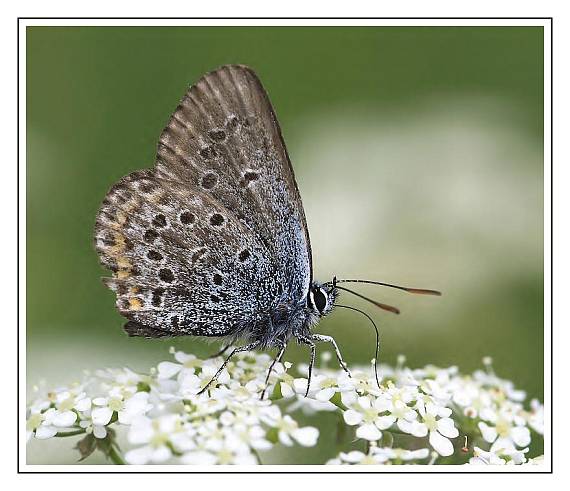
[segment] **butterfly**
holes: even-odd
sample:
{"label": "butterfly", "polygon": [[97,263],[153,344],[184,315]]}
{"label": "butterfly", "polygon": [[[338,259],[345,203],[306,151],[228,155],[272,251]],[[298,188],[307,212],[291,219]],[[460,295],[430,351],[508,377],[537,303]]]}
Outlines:
{"label": "butterfly", "polygon": [[[338,284],[363,280],[337,280],[321,283],[313,279],[312,254],[306,219],[294,174],[275,113],[260,80],[251,68],[241,65],[225,65],[205,75],[189,89],[170,118],[160,137],[154,168],[134,172],[120,179],[108,192],[97,214],[95,229],[95,247],[104,266],[114,273],[103,282],[116,293],[116,307],[127,320],[124,329],[131,336],[158,338],[186,335],[223,338],[227,347],[236,345],[205,390],[212,384],[235,353],[257,349],[277,349],[277,355],[269,368],[266,383],[275,364],[280,361],[289,342],[293,339],[311,349],[307,393],[315,360],[316,344],[323,342],[331,344],[343,369],[351,374],[333,337],[312,332],[314,326],[334,308],[340,291],[345,290],[395,313],[397,309],[372,300]],[[434,291],[396,287],[414,293],[439,293]],[[363,313],[377,327],[369,316],[355,307],[336,305]]]}

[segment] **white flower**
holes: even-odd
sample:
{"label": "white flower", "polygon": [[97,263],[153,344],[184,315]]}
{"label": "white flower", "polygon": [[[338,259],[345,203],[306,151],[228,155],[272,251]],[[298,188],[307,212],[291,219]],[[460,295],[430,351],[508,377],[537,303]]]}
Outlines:
{"label": "white flower", "polygon": [[452,455],[454,450],[452,444],[449,439],[458,437],[459,433],[452,420],[449,416],[451,415],[451,410],[432,403],[429,403],[424,406],[420,406],[419,411],[423,421],[419,423],[412,424],[411,430],[413,435],[421,437],[429,434],[429,443],[439,455],[444,456]]}
{"label": "white flower", "polygon": [[[42,439],[85,431],[100,439],[107,438],[115,451],[119,451],[114,437],[121,433],[108,430],[115,425],[129,425],[125,459],[130,464],[168,463],[187,464],[258,464],[259,453],[280,444],[286,447],[294,445],[315,446],[320,432],[312,426],[300,427],[292,412],[298,409],[309,417],[320,418],[323,411],[334,411],[344,416],[337,423],[355,427],[357,437],[368,441],[368,452],[356,450],[363,443],[345,442],[355,444],[327,463],[341,465],[436,464],[438,455],[451,456],[455,448],[450,440],[462,433],[469,434],[477,422],[483,439],[473,437],[475,445],[469,464],[519,465],[541,463],[541,457],[528,458],[531,430],[544,433],[544,407],[536,400],[531,401],[529,409],[523,405],[524,392],[515,389],[513,384],[495,376],[490,365],[471,376],[459,374],[456,367],[444,368],[429,365],[419,369],[406,368],[402,357],[395,369],[381,365],[383,386],[378,387],[372,368],[352,367],[352,378],[339,368],[318,368],[314,369],[310,393],[305,397],[307,377],[293,378],[289,372],[290,363],[276,363],[268,379],[265,399],[260,397],[266,385],[267,371],[272,360],[268,355],[254,352],[237,354],[204,393],[197,395],[211,380],[220,366],[221,360],[202,360],[185,353],[172,351],[175,360],[161,363],[146,374],[139,374],[127,369],[100,370],[80,384],[55,389],[30,404],[26,413],[28,438]],[[376,446],[379,440],[392,441],[394,448]],[[299,370],[306,375],[308,366],[304,365]],[[427,446],[427,439],[434,450],[419,447]],[[447,463],[464,459],[444,460]]]}
{"label": "white flower", "polygon": [[381,392],[376,383],[373,376],[369,371],[357,369],[353,369],[351,374],[352,376],[343,371],[337,376],[337,383],[342,396],[343,404],[348,405],[355,402],[358,396],[367,394],[379,396]]}
{"label": "white flower", "polygon": [[221,446],[215,449],[207,450],[196,450],[185,453],[181,458],[182,463],[190,465],[213,465],[217,464],[222,465],[256,465],[258,463],[254,455],[250,452],[244,453],[237,452],[233,449],[222,444]]}
{"label": "white flower", "polygon": [[524,419],[515,415],[510,410],[501,410],[497,413],[489,413],[490,422],[495,425],[493,427],[482,421],[477,424],[485,441],[492,443],[499,441],[501,446],[504,447],[515,445],[518,447],[525,447],[529,445],[531,441],[530,431],[524,424]]}
{"label": "white flower", "polygon": [[175,414],[169,414],[153,420],[145,416],[140,416],[133,421],[128,435],[128,439],[131,444],[138,445],[145,445],[129,451],[125,454],[125,460],[130,464],[163,463],[172,457],[172,449],[179,451],[188,451],[196,447],[192,438],[193,430],[189,427],[184,425],[179,415]]}
{"label": "white flower", "polygon": [[378,465],[383,464],[388,459],[383,456],[379,455],[368,455],[360,451],[351,451],[346,453],[342,451],[337,457],[326,462],[326,465]]}
{"label": "white flower", "polygon": [[372,445],[367,455],[360,451],[342,452],[334,459],[328,460],[327,465],[379,465],[389,463],[409,463],[414,460],[421,460],[426,459],[429,455],[429,450],[425,448],[411,451],[411,450],[397,448],[379,447]]}
{"label": "white flower", "polygon": [[[74,411],[61,411],[54,408],[51,408],[41,414],[36,414],[33,418],[30,426],[35,426],[35,437],[38,439],[47,439],[53,437],[61,430],[68,429],[72,427],[78,417]],[[38,421],[41,416],[41,421],[38,425]]]}
{"label": "white flower", "polygon": [[476,370],[472,377],[482,385],[499,389],[500,393],[496,395],[501,397],[503,393],[511,400],[517,402],[523,401],[526,397],[526,393],[521,390],[515,390],[513,382],[499,378],[493,373],[485,372],[481,370]]}
{"label": "white flower", "polygon": [[544,434],[544,407],[536,398],[530,401],[531,410],[527,417],[528,424],[533,430],[542,435]]}
{"label": "white flower", "polygon": [[272,407],[276,410],[262,416],[262,420],[267,424],[277,430],[279,440],[283,445],[292,446],[294,440],[301,445],[308,447],[316,445],[319,433],[316,428],[309,426],[300,428],[297,422],[292,419],[289,415],[282,416],[276,406]]}
{"label": "white flower", "polygon": [[108,397],[100,397],[93,399],[93,407],[91,411],[91,419],[94,426],[105,426],[109,424],[114,413],[117,412],[118,421],[122,424],[130,424],[135,418],[148,412],[153,406],[148,403],[149,395],[147,392],[138,392],[124,400],[124,395],[120,389],[115,387],[109,392]]}
{"label": "white flower", "polygon": [[414,450],[384,447],[371,447],[370,452],[373,455],[387,460],[408,462],[414,460],[421,460],[426,459],[429,455],[429,449],[425,448]]}
{"label": "white flower", "polygon": [[179,374],[179,379],[189,374],[195,374],[197,368],[201,368],[204,362],[196,357],[195,355],[183,353],[181,350],[174,353],[175,360],[179,363],[174,363],[169,361],[165,361],[158,364],[158,379],[167,379]]}
{"label": "white flower", "polygon": [[[197,374],[186,371],[181,372],[178,381],[180,385],[180,395],[184,397],[189,397],[193,395],[197,395],[212,379],[219,368],[211,364],[204,364],[201,371]],[[224,385],[230,382],[231,378],[226,367],[218,376],[216,380],[210,384],[209,391],[214,390],[219,385]]]}
{"label": "white flower", "polygon": [[475,418],[480,415],[484,419],[493,406],[491,395],[481,388],[480,384],[472,380],[463,380],[458,378],[450,383],[450,388],[453,395],[452,398],[454,403],[463,408],[463,414],[470,418]]}
{"label": "white flower", "polygon": [[[321,402],[331,401],[330,400],[334,395],[334,394],[340,390],[338,384],[337,377],[333,376],[329,376],[321,374],[317,374],[311,381],[311,387],[312,397]],[[305,388],[306,391],[306,385]]]}
{"label": "white flower", "polygon": [[357,425],[359,426],[356,432],[356,436],[370,441],[378,441],[382,436],[381,430],[389,428],[396,419],[393,415],[381,415],[393,407],[393,404],[384,397],[373,398],[366,396],[360,396],[352,407],[344,412],[343,416],[346,423],[351,426]]}
{"label": "white flower", "polygon": [[501,458],[493,452],[485,451],[478,447],[474,447],[474,456],[469,459],[469,464],[474,465],[505,465],[506,461]]}
{"label": "white flower", "polygon": [[474,456],[469,461],[470,464],[481,465],[502,465],[509,464],[518,465],[523,464],[527,461],[525,455],[529,449],[518,450],[512,445],[503,441],[497,440],[488,451],[484,451],[478,447],[474,447]]}
{"label": "white flower", "polygon": [[[44,419],[42,412],[46,411],[50,406],[50,401],[46,399],[38,399],[31,404],[27,411],[26,424],[27,440],[29,441],[32,436],[34,436],[36,430],[42,423]],[[54,436],[57,431],[50,436]],[[50,438],[47,435],[46,438]],[[46,432],[46,434],[50,432]]]}
{"label": "white flower", "polygon": [[92,420],[80,420],[79,424],[81,428],[85,429],[86,433],[91,434],[96,438],[100,439],[104,439],[107,435],[107,430],[105,425],[100,425],[94,424]]}
{"label": "white flower", "polygon": [[413,434],[414,428],[413,422],[417,417],[417,413],[413,410],[400,401],[396,401],[390,409],[390,413],[389,417],[393,419],[399,429],[404,432],[408,433]]}

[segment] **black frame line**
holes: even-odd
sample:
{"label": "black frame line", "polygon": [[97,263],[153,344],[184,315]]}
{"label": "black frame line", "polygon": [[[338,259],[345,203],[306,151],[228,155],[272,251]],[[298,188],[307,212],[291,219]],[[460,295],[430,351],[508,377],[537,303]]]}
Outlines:
{"label": "black frame line", "polygon": [[[17,199],[17,321],[17,418],[16,434],[17,444],[17,474],[355,474],[483,474],[513,474],[506,471],[421,471],[388,470],[378,471],[285,471],[226,471],[205,471],[201,470],[189,471],[138,471],[83,470],[63,471],[59,470],[49,471],[43,470],[33,471],[20,469],[20,412],[19,408],[20,398],[19,370],[20,364],[20,318],[19,314],[20,302],[20,224],[19,216],[20,208],[20,154],[19,150],[20,136],[19,124],[20,120],[20,78],[19,74],[20,62],[20,44],[19,40],[21,20],[538,20],[550,20],[550,149],[550,198],[550,250],[551,254],[550,269],[550,285],[551,289],[550,302],[550,328],[551,340],[550,344],[551,356],[550,364],[551,384],[550,382],[551,398],[550,416],[551,420],[550,457],[550,471],[527,471],[514,474],[553,474],[554,469],[553,460],[553,401],[554,397],[553,384],[554,375],[553,370],[553,255],[554,251],[553,242],[553,162],[554,158],[553,117],[554,106],[553,57],[553,17],[17,17],[17,141],[17,187],[16,191]],[[108,27],[122,27],[117,25]]]}

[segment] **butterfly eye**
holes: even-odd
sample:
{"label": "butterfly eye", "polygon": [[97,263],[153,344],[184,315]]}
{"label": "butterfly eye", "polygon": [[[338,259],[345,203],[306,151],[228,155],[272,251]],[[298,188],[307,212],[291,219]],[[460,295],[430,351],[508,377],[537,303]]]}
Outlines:
{"label": "butterfly eye", "polygon": [[313,304],[320,313],[321,313],[326,309],[327,305],[327,298],[325,293],[321,288],[317,288],[311,291],[312,301]]}

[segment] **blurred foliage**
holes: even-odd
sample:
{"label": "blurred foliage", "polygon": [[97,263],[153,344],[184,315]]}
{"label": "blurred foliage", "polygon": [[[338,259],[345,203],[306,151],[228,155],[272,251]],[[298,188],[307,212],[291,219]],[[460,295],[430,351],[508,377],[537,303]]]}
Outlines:
{"label": "blurred foliage", "polygon": [[[201,354],[217,349],[190,338],[160,342],[127,338],[121,328],[123,321],[114,308],[114,297],[99,281],[104,273],[91,244],[95,213],[108,188],[121,176],[153,163],[158,136],[185,89],[207,71],[226,63],[246,63],[256,70],[272,98],[295,167],[313,235],[314,256],[321,279],[341,273],[443,289],[442,299],[421,299],[366,288],[367,294],[402,307],[408,314],[397,319],[374,311],[382,326],[383,359],[392,363],[398,353],[405,353],[411,366],[435,363],[444,366],[457,363],[464,372],[477,368],[483,355],[494,356],[496,372],[541,399],[543,387],[543,300],[542,199],[543,91],[542,28],[523,27],[29,27],[26,40],[27,111],[27,315],[29,383],[41,376],[65,378],[68,367],[129,364],[142,369],[163,358],[170,343]],[[379,155],[368,155],[369,167],[363,168],[360,180],[378,184],[378,195],[398,207],[391,212],[400,221],[382,222],[379,203],[368,207],[369,236],[344,234],[327,235],[317,211],[320,205],[337,227],[357,217],[339,215],[328,184],[345,187],[350,196],[360,197],[352,183],[329,173],[330,159],[308,158],[306,148],[332,148],[336,138],[312,139],[311,127],[326,128],[332,107],[343,117],[359,120],[365,107],[368,121],[383,117],[386,138],[390,138],[392,114],[397,127],[404,125],[426,101],[438,108],[446,108],[448,101],[466,101],[461,107],[471,115],[490,107],[481,125],[500,140],[508,133],[510,143],[496,155],[498,164],[488,165],[482,178],[484,193],[473,187],[474,201],[483,204],[506,191],[527,208],[500,218],[491,210],[479,221],[462,220],[455,206],[441,200],[455,191],[435,186],[471,156],[464,152],[448,169],[446,159],[435,175],[424,168],[421,151],[415,164],[427,179],[419,187],[414,167],[403,167],[410,185],[406,189],[387,184],[396,171],[397,154],[389,163]],[[371,357],[372,334],[363,319],[338,311],[319,328],[335,336],[347,360],[364,362]],[[460,262],[463,248],[457,247],[443,259],[431,253],[449,244],[454,230],[435,233],[425,213],[439,203],[437,222],[458,219],[472,227],[457,233],[473,248],[451,277],[445,269]],[[327,243],[348,239],[354,244],[339,257],[327,251]],[[420,187],[434,202],[405,207]],[[379,237],[390,237],[376,256],[359,252],[364,243],[372,252]],[[291,361],[304,360],[308,353],[294,346],[287,353]],[[494,240],[478,249],[477,238],[485,229]],[[432,152],[443,157],[446,147],[436,142]],[[461,124],[461,115],[449,119],[453,128]],[[472,177],[463,180],[468,192]],[[501,167],[502,160],[511,162],[511,167]],[[496,178],[506,173],[506,184]],[[511,224],[520,224],[515,236]],[[500,268],[509,263],[508,275]],[[350,210],[349,196],[343,209]]]}

